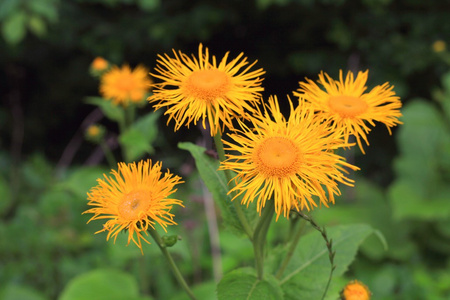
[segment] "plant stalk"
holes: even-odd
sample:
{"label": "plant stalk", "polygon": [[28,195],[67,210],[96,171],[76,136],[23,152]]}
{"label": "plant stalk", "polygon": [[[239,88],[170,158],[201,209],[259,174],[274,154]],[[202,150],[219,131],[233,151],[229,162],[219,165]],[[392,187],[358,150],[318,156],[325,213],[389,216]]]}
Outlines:
{"label": "plant stalk", "polygon": [[255,261],[258,279],[262,280],[264,273],[264,249],[266,241],[267,233],[271,223],[274,212],[274,200],[266,201],[266,205],[263,210],[261,217],[255,229],[253,237],[253,244],[255,257]]}
{"label": "plant stalk", "polygon": [[184,290],[192,300],[197,300],[197,299],[193,293],[184,279],[182,275],[174,261],[171,255],[168,251],[164,243],[159,235],[156,230],[150,229],[149,232],[150,234],[158,245],[161,251],[167,260],[172,271],[177,280]]}
{"label": "plant stalk", "polygon": [[300,222],[300,224],[298,224],[291,241],[289,245],[288,251],[280,267],[275,276],[277,279],[281,279],[281,277],[283,274],[291,259],[302,234],[305,226],[307,222]]}
{"label": "plant stalk", "polygon": [[102,139],[101,143],[100,141],[100,146],[103,151],[103,152],[108,163],[112,169],[116,168],[117,167],[117,163],[112,152],[110,148],[105,141],[105,140]]}
{"label": "plant stalk", "polygon": [[313,228],[320,232],[326,244],[327,249],[329,254],[329,259],[331,266],[329,277],[325,288],[321,300],[325,299],[328,289],[332,279],[333,273],[336,268],[336,266],[334,263],[335,251],[333,251],[332,243],[332,239],[329,239],[327,234],[325,228],[322,228],[309,216],[300,211],[295,211],[298,215],[311,224]]}

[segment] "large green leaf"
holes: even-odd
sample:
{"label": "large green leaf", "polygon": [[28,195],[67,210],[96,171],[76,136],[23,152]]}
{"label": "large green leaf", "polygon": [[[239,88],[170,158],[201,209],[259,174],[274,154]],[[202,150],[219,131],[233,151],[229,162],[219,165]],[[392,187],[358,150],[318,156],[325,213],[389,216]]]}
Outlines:
{"label": "large green leaf", "polygon": [[381,239],[376,235],[372,235],[367,238],[361,246],[360,250],[368,257],[372,259],[377,260],[387,257],[397,260],[408,260],[415,251],[415,247],[410,235],[411,224],[405,221],[398,220],[393,218],[393,211],[384,190],[371,181],[363,178],[356,178],[356,182],[355,186],[352,190],[353,199],[346,199],[345,196],[338,198],[335,205],[329,209],[323,209],[315,211],[313,215],[316,221],[320,224],[343,224],[365,223],[380,231],[387,241],[388,246],[387,250]]}
{"label": "large green leaf", "polygon": [[145,154],[149,154],[153,153],[154,149],[152,145],[156,138],[158,133],[157,122],[160,112],[150,113],[142,117],[135,122],[130,128],[120,135],[119,140],[121,144],[125,151],[126,161],[130,162],[135,160],[141,157]]}
{"label": "large green leaf", "polygon": [[121,300],[123,299],[138,300],[150,299],[148,298],[139,297],[139,289],[137,281],[129,274],[113,269],[98,269],[78,276],[71,280],[65,288],[59,298],[59,300],[84,300],[88,299],[105,300]]}
{"label": "large green leaf", "polygon": [[436,186],[433,192],[428,194],[422,192],[421,187],[407,180],[400,179],[395,181],[389,188],[389,194],[393,210],[394,218],[398,220],[407,219],[416,219],[433,221],[439,219],[444,220],[450,218],[450,187],[444,186]]}
{"label": "large green leaf", "polygon": [[226,194],[229,192],[226,177],[223,171],[218,171],[219,166],[219,162],[205,153],[206,149],[204,148],[188,142],[178,143],[178,148],[189,151],[194,158],[196,163],[196,166],[200,175],[206,186],[211,193],[213,198],[220,208],[225,223],[234,229],[242,232],[242,227],[239,221],[230,196]]}
{"label": "large green leaf", "polygon": [[437,219],[447,219],[450,215],[450,189],[448,185],[448,177],[450,173],[450,133],[442,115],[433,104],[428,101],[417,99],[409,103],[403,110],[403,124],[399,130],[397,137],[401,155],[395,161],[395,170],[398,177],[389,188],[389,197],[392,205],[393,215],[397,220],[410,219],[430,220]]}
{"label": "large green leaf", "polygon": [[[293,256],[280,281],[280,285],[284,292],[285,299],[292,299],[315,300],[320,299],[324,291],[329,275],[331,266],[329,260],[329,254],[323,238],[319,232],[315,231],[304,236],[300,241],[294,252]],[[339,276],[343,274],[354,259],[358,249],[361,244],[374,230],[369,226],[364,224],[356,224],[354,225],[343,225],[327,228],[327,236],[333,240],[333,249],[336,253],[334,260],[336,267],[333,276]],[[279,266],[281,261],[284,257],[286,248],[281,250],[277,249],[272,254],[268,261],[277,261],[278,264],[272,262],[272,266]],[[332,298],[338,295],[327,295]],[[271,271],[276,272],[277,268]]]}
{"label": "large green leaf", "polygon": [[433,156],[439,148],[440,143],[446,134],[445,124],[439,111],[428,101],[420,99],[415,99],[402,109],[402,120],[404,123],[399,129],[397,136],[399,147],[402,154],[411,155],[427,160],[433,159]]}
{"label": "large green leaf", "polygon": [[221,300],[282,300],[283,299],[283,293],[276,279],[270,275],[266,275],[263,280],[259,280],[256,275],[254,269],[246,268],[240,268],[229,273],[224,276],[218,285],[217,290],[218,299]]}

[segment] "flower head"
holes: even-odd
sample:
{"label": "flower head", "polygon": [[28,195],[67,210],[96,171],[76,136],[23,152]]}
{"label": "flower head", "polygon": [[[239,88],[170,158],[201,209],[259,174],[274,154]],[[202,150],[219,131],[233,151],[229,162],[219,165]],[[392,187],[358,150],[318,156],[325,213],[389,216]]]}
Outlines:
{"label": "flower head", "polygon": [[128,65],[123,65],[121,68],[114,66],[107,72],[102,75],[100,85],[100,92],[103,97],[111,100],[116,104],[120,104],[126,106],[130,102],[136,103],[141,102],[144,98],[145,94],[149,91],[152,81],[148,76],[148,70],[144,67],[139,65],[132,71]]}
{"label": "flower head", "polygon": [[101,57],[97,57],[92,61],[91,65],[91,69],[98,72],[105,71],[109,66],[109,62],[103,58]]}
{"label": "flower head", "polygon": [[363,283],[356,280],[353,280],[348,283],[344,288],[341,293],[341,299],[344,300],[369,300],[371,297],[371,293],[367,286],[363,284]]}
{"label": "flower head", "polygon": [[446,49],[446,45],[445,41],[441,40],[436,40],[432,45],[432,47],[433,51],[437,53],[444,52]]}
{"label": "flower head", "polygon": [[369,92],[365,93],[368,75],[368,71],[363,72],[359,72],[355,80],[353,73],[349,71],[344,82],[342,70],[340,72],[339,81],[335,81],[325,73],[320,73],[318,83],[325,89],[322,89],[315,83],[307,78],[307,82],[300,82],[300,88],[293,94],[303,98],[310,103],[320,118],[332,121],[333,128],[338,134],[342,134],[347,142],[350,135],[355,135],[360,150],[364,153],[361,141],[362,138],[368,146],[367,134],[372,130],[367,125],[375,126],[374,121],[384,123],[391,135],[390,128],[402,123],[398,119],[401,115],[400,109],[401,105],[400,100],[392,90],[394,88],[387,83],[375,87]]}
{"label": "flower head", "polygon": [[92,124],[87,128],[85,133],[86,139],[92,142],[96,142],[97,143],[101,141],[105,133],[105,128],[102,126],[96,124]]}
{"label": "flower head", "polygon": [[155,77],[161,79],[161,83],[153,84],[153,95],[148,98],[149,102],[154,103],[156,109],[167,107],[165,114],[169,115],[168,123],[171,119],[175,119],[175,130],[179,129],[183,124],[189,126],[192,121],[195,125],[201,118],[203,127],[206,128],[206,118],[207,118],[212,136],[225,127],[230,127],[233,118],[243,116],[245,110],[253,110],[252,104],[258,103],[262,89],[260,76],[266,73],[261,69],[249,71],[255,63],[248,65],[247,58],[243,57],[243,52],[236,58],[227,63],[228,52],[218,64],[215,56],[210,57],[208,48],[203,49],[203,44],[199,44],[198,58],[193,56],[191,58],[185,54],[173,51],[175,57],[171,58],[167,54],[163,56],[160,55],[156,69],[157,74],[151,74]]}
{"label": "flower head", "polygon": [[242,129],[229,135],[232,141],[223,141],[227,148],[232,154],[228,154],[226,160],[221,163],[220,169],[234,170],[237,174],[234,179],[237,185],[229,191],[235,194],[233,200],[241,196],[241,203],[247,205],[256,199],[259,213],[267,201],[274,201],[277,218],[282,214],[288,218],[291,209],[301,210],[305,208],[309,210],[317,206],[313,197],[318,197],[321,204],[328,206],[329,202],[334,203],[334,195],[339,195],[338,182],[351,185],[353,181],[342,175],[345,166],[356,170],[357,168],[345,162],[343,158],[335,154],[332,150],[346,145],[342,140],[331,134],[327,123],[320,122],[314,117],[314,113],[304,101],[294,110],[292,103],[289,98],[291,113],[287,121],[281,113],[277,98],[270,96],[267,107],[253,115],[251,121],[254,128],[250,128],[242,124]]}
{"label": "flower head", "polygon": [[88,222],[99,219],[109,219],[104,225],[102,230],[97,232],[108,231],[107,240],[112,237],[116,240],[118,233],[124,230],[128,230],[128,244],[132,241],[142,250],[141,239],[148,243],[142,233],[148,235],[147,231],[149,227],[153,230],[156,230],[154,226],[157,222],[165,231],[167,226],[176,224],[173,220],[174,215],[170,212],[174,204],[183,206],[181,200],[172,199],[167,197],[175,192],[174,186],[182,182],[180,177],[174,176],[168,170],[162,178],[161,165],[160,161],[153,165],[150,160],[128,164],[122,163],[118,163],[118,171],[112,170],[111,177],[104,175],[105,179],[98,179],[98,185],[92,188],[88,195],[89,205],[93,207],[83,213],[93,213],[94,215]]}

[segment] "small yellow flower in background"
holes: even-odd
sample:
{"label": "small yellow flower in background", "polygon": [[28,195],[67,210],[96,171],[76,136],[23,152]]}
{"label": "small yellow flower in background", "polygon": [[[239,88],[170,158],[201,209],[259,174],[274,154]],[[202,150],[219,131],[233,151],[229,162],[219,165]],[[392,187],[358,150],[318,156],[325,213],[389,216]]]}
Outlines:
{"label": "small yellow flower in background", "polygon": [[437,53],[438,53],[442,52],[446,50],[446,45],[445,41],[441,40],[436,40],[432,45],[433,51]]}
{"label": "small yellow flower in background", "polygon": [[96,57],[91,64],[91,69],[98,72],[105,71],[109,66],[109,62],[103,58],[101,57]]}
{"label": "small yellow flower in background", "polygon": [[153,95],[148,98],[150,103],[155,103],[155,109],[167,107],[165,114],[169,115],[168,124],[171,119],[175,119],[175,132],[185,123],[188,127],[192,121],[195,125],[201,118],[203,127],[206,128],[206,119],[207,117],[212,137],[225,127],[232,127],[232,118],[243,117],[245,110],[252,111],[253,105],[259,102],[260,97],[262,76],[265,72],[261,69],[249,71],[255,63],[248,65],[247,58],[243,57],[243,52],[236,58],[227,63],[228,53],[226,53],[222,60],[217,64],[215,56],[210,57],[208,47],[204,49],[200,43],[197,58],[192,55],[192,59],[181,52],[177,53],[173,50],[175,57],[171,58],[167,54],[163,56],[159,55],[158,64],[155,70],[158,74],[150,74],[154,77],[161,79],[161,83],[153,84]]}
{"label": "small yellow flower in background", "polygon": [[318,82],[325,90],[309,79],[305,82],[300,82],[300,87],[294,95],[301,97],[310,103],[320,118],[332,121],[333,130],[338,134],[343,134],[346,142],[348,141],[350,135],[355,135],[360,150],[364,153],[361,141],[362,138],[368,146],[367,134],[372,130],[367,125],[375,126],[374,121],[384,123],[391,135],[391,127],[402,124],[398,119],[401,115],[400,109],[402,105],[399,99],[392,90],[394,86],[391,86],[387,83],[375,87],[369,92],[365,92],[367,88],[366,84],[368,76],[368,71],[358,73],[355,80],[353,73],[349,71],[345,79],[341,69],[338,81],[334,80],[325,73],[320,73]]}
{"label": "small yellow flower in background", "polygon": [[371,293],[367,286],[363,284],[363,283],[356,280],[353,280],[348,283],[344,288],[341,293],[341,299],[344,300],[369,300],[371,297]]}
{"label": "small yellow flower in background", "polygon": [[343,158],[333,153],[333,149],[348,146],[344,141],[331,134],[327,123],[321,122],[314,117],[314,113],[307,103],[303,102],[294,110],[292,103],[289,98],[291,110],[290,116],[287,121],[280,111],[279,103],[276,97],[270,97],[264,111],[258,111],[252,116],[251,121],[254,128],[250,128],[243,124],[242,129],[228,135],[232,140],[231,142],[224,140],[225,148],[234,154],[228,154],[226,160],[221,163],[220,170],[230,169],[237,173],[235,179],[236,185],[229,193],[236,192],[234,199],[242,195],[241,203],[248,205],[256,199],[258,213],[264,207],[266,201],[274,201],[277,218],[282,214],[288,218],[291,209],[301,210],[305,209],[310,210],[317,206],[313,197],[317,196],[322,204],[328,207],[328,203],[334,203],[334,195],[339,195],[338,182],[351,186],[353,181],[345,177],[342,173],[345,166],[357,171],[358,168],[345,162]]}
{"label": "small yellow flower in background", "polygon": [[100,142],[104,135],[105,131],[104,127],[96,124],[92,124],[87,128],[85,132],[85,136],[88,141],[96,142]]}
{"label": "small yellow flower in background", "polygon": [[149,91],[152,81],[148,76],[149,70],[139,64],[133,71],[128,65],[124,65],[120,68],[117,66],[113,66],[109,71],[102,75],[100,85],[100,93],[103,98],[112,100],[116,104],[120,104],[124,106],[128,105],[130,102],[137,103],[143,101],[146,94]]}
{"label": "small yellow flower in background", "polygon": [[92,188],[88,195],[89,205],[95,207],[88,210],[83,213],[91,213],[95,215],[87,222],[99,219],[109,219],[104,225],[102,230],[97,232],[108,231],[107,240],[114,236],[114,242],[120,231],[128,230],[128,244],[132,241],[142,250],[141,239],[148,243],[142,233],[148,236],[147,229],[155,230],[154,224],[158,223],[166,232],[167,225],[177,225],[173,220],[174,215],[170,212],[174,204],[183,206],[181,200],[168,198],[168,196],[176,192],[175,185],[183,182],[179,176],[174,176],[168,170],[162,178],[161,165],[161,161],[153,165],[151,160],[135,163],[128,164],[122,163],[118,163],[118,171],[112,170],[111,177],[104,175],[105,179],[98,179],[98,185]]}

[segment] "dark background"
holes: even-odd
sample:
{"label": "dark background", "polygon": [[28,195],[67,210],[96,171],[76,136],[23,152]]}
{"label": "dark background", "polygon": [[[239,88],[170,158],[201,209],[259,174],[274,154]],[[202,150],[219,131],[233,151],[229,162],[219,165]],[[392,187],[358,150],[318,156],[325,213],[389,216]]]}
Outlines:
{"label": "dark background", "polygon": [[[0,21],[3,27],[3,37],[0,41],[1,123],[2,148],[9,149],[15,132],[23,131],[21,151],[25,156],[37,151],[43,152],[51,161],[58,161],[63,150],[92,107],[82,104],[84,97],[98,94],[98,82],[89,76],[88,67],[94,57],[101,56],[119,65],[126,62],[134,66],[141,63],[151,68],[155,67],[157,54],[168,53],[173,49],[196,54],[199,41],[209,48],[219,58],[229,50],[233,58],[243,51],[250,61],[258,60],[257,66],[265,69],[265,96],[274,94],[283,97],[298,88],[298,82],[305,77],[316,79],[319,72],[323,70],[336,78],[339,69],[355,71],[369,69],[369,87],[389,81],[405,103],[412,97],[429,97],[431,89],[439,84],[438,80],[446,68],[431,46],[435,40],[450,40],[449,1],[405,1],[371,0],[356,1],[298,0],[223,1],[217,4],[211,1],[183,1],[131,0],[65,1],[43,0],[28,1],[4,0],[0,5]],[[391,151],[384,141],[377,142],[386,136],[386,131],[380,125],[370,138],[374,152],[379,144]],[[89,149],[82,148],[74,160],[82,164]]]}

